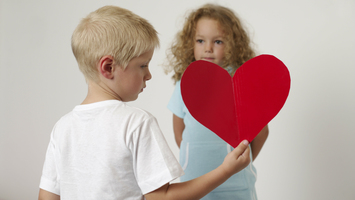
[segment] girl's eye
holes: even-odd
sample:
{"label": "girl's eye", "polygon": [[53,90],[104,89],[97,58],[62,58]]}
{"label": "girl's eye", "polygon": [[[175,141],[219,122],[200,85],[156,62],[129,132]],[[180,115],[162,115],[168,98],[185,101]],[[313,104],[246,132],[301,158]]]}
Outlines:
{"label": "girl's eye", "polygon": [[201,39],[197,39],[196,42],[199,43],[203,43],[203,40]]}
{"label": "girl's eye", "polygon": [[219,40],[216,40],[215,43],[218,44],[223,44],[223,41]]}
{"label": "girl's eye", "polygon": [[143,65],[140,67],[143,67],[141,68],[148,67],[148,64]]}

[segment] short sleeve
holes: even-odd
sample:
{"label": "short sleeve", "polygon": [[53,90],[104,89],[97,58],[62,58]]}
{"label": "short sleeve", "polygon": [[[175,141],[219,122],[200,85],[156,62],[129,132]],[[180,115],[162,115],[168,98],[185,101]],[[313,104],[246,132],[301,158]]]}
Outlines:
{"label": "short sleeve", "polygon": [[129,146],[131,150],[133,158],[133,166],[135,175],[139,186],[143,194],[146,194],[157,189],[175,179],[183,175],[183,171],[180,165],[171,151],[161,131],[155,118],[151,117],[144,121],[135,131],[132,136],[132,140]]}
{"label": "short sleeve", "polygon": [[54,128],[51,135],[51,137],[47,150],[44,164],[42,174],[40,181],[40,185],[39,187],[44,190],[48,191],[55,194],[60,195],[60,190],[58,178],[57,167],[55,160],[55,144],[53,140],[53,136]]}
{"label": "short sleeve", "polygon": [[181,95],[180,82],[179,80],[177,83],[176,81],[176,85],[171,98],[169,102],[167,108],[171,111],[177,116],[184,119],[185,113],[183,109],[184,107],[184,103]]}

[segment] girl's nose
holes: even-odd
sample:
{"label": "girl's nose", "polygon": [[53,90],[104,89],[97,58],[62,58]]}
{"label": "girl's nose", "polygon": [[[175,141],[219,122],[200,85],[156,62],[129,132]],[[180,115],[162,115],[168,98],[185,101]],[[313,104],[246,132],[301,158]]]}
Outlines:
{"label": "girl's nose", "polygon": [[205,52],[207,52],[212,53],[213,49],[211,44],[210,43],[206,43],[205,46]]}

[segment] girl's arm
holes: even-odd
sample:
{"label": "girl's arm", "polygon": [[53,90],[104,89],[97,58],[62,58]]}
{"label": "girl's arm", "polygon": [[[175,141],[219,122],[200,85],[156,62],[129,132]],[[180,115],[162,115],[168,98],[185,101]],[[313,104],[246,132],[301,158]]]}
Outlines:
{"label": "girl's arm", "polygon": [[192,180],[185,182],[170,184],[169,183],[154,191],[145,195],[146,200],[197,200],[201,198],[210,192],[224,182],[230,177],[234,174],[240,171],[247,166],[250,162],[250,150],[248,147],[248,143],[246,140],[238,144],[240,145],[227,155],[223,163],[219,167],[212,171],[204,175]]}
{"label": "girl's arm", "polygon": [[254,161],[260,152],[268,136],[269,132],[268,125],[266,125],[259,133],[254,139],[251,143],[250,146],[251,144],[252,157],[253,161]]}
{"label": "girl's arm", "polygon": [[180,146],[182,139],[183,130],[185,129],[185,125],[183,119],[179,117],[174,114],[173,115],[173,128],[176,142],[179,148],[180,148]]}

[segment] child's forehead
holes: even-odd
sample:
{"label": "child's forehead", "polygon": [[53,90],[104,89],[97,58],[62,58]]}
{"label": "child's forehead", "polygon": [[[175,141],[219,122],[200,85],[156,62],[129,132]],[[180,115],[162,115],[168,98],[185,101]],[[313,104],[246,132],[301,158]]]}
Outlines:
{"label": "child's forehead", "polygon": [[195,35],[205,34],[212,33],[215,35],[218,35],[223,36],[224,34],[224,30],[220,23],[217,20],[208,18],[202,18],[197,22],[195,30]]}
{"label": "child's forehead", "polygon": [[207,21],[205,20],[213,21],[219,24],[220,25],[224,24],[221,22],[224,20],[217,17],[209,16],[202,16],[200,17],[196,20],[196,24],[200,21]]}
{"label": "child's forehead", "polygon": [[195,24],[195,32],[198,26],[199,25],[209,23],[209,24],[213,24],[219,28],[224,30],[226,29],[228,25],[224,23],[220,20],[215,18],[209,17],[202,17],[198,19]]}
{"label": "child's forehead", "polygon": [[154,53],[154,49],[151,49],[147,51],[138,56],[137,58],[141,60],[141,61],[150,62],[150,61],[152,58]]}

